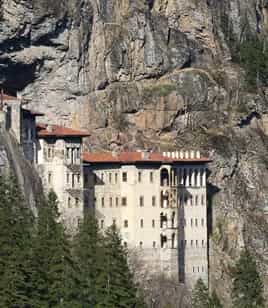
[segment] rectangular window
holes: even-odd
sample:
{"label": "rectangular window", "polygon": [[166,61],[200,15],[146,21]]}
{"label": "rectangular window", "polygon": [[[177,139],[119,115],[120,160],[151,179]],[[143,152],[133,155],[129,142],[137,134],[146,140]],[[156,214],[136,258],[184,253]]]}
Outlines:
{"label": "rectangular window", "polygon": [[77,183],[80,184],[80,174],[78,172],[77,177]]}
{"label": "rectangular window", "polygon": [[70,178],[70,174],[68,172],[66,175],[66,180],[67,184],[69,184]]}
{"label": "rectangular window", "polygon": [[197,207],[198,203],[198,195],[196,195],[195,198],[195,204]]}
{"label": "rectangular window", "polygon": [[152,206],[156,206],[156,196],[152,196]]}
{"label": "rectangular window", "polygon": [[138,182],[141,183],[142,179],[142,172],[138,172]]}
{"label": "rectangular window", "polygon": [[48,175],[48,183],[51,184],[52,182],[52,172],[49,172]]}
{"label": "rectangular window", "polygon": [[68,197],[68,208],[71,208],[71,197]]}
{"label": "rectangular window", "polygon": [[101,173],[101,180],[103,184],[104,181],[104,173]]}
{"label": "rectangular window", "polygon": [[123,172],[122,175],[122,180],[123,182],[127,182],[127,172]]}
{"label": "rectangular window", "polygon": [[116,225],[116,219],[113,219],[113,225]]}
{"label": "rectangular window", "polygon": [[156,248],[156,243],[157,242],[153,241],[153,248]]}
{"label": "rectangular window", "polygon": [[101,204],[104,209],[105,206],[105,198],[103,196],[101,199]]}
{"label": "rectangular window", "polygon": [[75,198],[75,206],[78,207],[79,205],[79,198]]}
{"label": "rectangular window", "polygon": [[109,182],[111,185],[112,181],[112,173],[109,173]]}
{"label": "rectangular window", "polygon": [[201,221],[201,225],[204,226],[204,219],[202,217]]}
{"label": "rectangular window", "polygon": [[143,228],[143,219],[141,219],[140,222],[140,227]]}
{"label": "rectangular window", "polygon": [[195,219],[195,225],[197,228],[198,224],[198,219]]}
{"label": "rectangular window", "polygon": [[122,206],[127,206],[127,198],[126,197],[122,197]]}
{"label": "rectangular window", "polygon": [[111,196],[109,200],[110,200],[110,207],[114,206],[113,205],[113,200]]}
{"label": "rectangular window", "polygon": [[116,207],[120,206],[119,205],[119,199],[120,198],[116,197]]}
{"label": "rectangular window", "polygon": [[201,198],[201,205],[204,205],[205,201],[204,200],[204,195],[202,195]]}
{"label": "rectangular window", "polygon": [[140,207],[143,207],[144,205],[144,198],[145,197],[141,196],[140,195],[139,202]]}
{"label": "rectangular window", "polygon": [[191,228],[193,225],[193,219],[191,217]]}
{"label": "rectangular window", "polygon": [[150,183],[153,183],[154,177],[153,176],[153,172],[150,172]]}
{"label": "rectangular window", "polygon": [[198,247],[198,240],[196,240],[196,247]]}
{"label": "rectangular window", "polygon": [[152,228],[155,228],[155,220],[152,220]]}
{"label": "rectangular window", "polygon": [[115,181],[116,185],[118,181],[118,175],[119,174],[115,173]]}
{"label": "rectangular window", "polygon": [[75,184],[75,174],[72,174],[72,188],[74,188]]}
{"label": "rectangular window", "polygon": [[124,220],[124,228],[128,228],[128,220]]}

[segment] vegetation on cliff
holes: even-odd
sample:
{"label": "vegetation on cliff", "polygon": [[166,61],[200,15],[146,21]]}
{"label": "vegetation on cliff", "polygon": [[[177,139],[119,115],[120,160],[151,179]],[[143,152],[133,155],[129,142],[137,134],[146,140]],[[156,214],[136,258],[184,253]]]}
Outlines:
{"label": "vegetation on cliff", "polygon": [[52,191],[40,207],[38,219],[34,218],[22,198],[17,184],[14,179],[5,179],[0,176],[0,242],[1,246],[0,259],[0,307],[18,307],[22,308],[37,307],[60,307],[71,308],[78,307],[144,307],[143,302],[137,297],[137,290],[130,270],[127,263],[127,251],[121,244],[121,240],[115,226],[110,227],[105,234],[101,236],[94,218],[90,216],[86,217],[74,239],[69,238],[62,224],[58,221],[59,215],[57,208],[57,197]]}

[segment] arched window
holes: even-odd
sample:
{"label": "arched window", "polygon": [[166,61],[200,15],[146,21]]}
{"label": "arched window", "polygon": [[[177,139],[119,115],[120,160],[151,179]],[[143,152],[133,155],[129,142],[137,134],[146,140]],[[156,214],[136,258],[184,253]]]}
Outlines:
{"label": "arched window", "polygon": [[163,168],[160,173],[160,185],[163,186],[169,186],[169,174],[167,169],[165,168]]}

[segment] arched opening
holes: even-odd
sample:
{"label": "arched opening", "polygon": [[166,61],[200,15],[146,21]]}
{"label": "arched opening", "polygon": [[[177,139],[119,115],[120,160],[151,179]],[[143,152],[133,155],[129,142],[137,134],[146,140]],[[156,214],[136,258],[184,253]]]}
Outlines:
{"label": "arched opening", "polygon": [[169,173],[167,169],[165,168],[164,167],[161,171],[160,176],[160,185],[163,186],[169,186]]}

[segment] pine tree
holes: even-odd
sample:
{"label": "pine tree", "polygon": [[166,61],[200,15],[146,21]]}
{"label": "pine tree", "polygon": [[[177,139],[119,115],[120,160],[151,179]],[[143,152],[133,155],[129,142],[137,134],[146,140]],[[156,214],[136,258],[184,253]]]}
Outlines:
{"label": "pine tree", "polygon": [[192,294],[192,307],[195,308],[208,308],[210,304],[210,299],[208,289],[201,278],[199,278],[196,283],[195,287]]}
{"label": "pine tree", "polygon": [[98,277],[102,276],[104,265],[104,259],[103,236],[100,234],[97,221],[94,216],[94,213],[88,210],[85,214],[83,222],[80,224],[78,233],[74,239],[74,255],[75,255],[79,270],[79,298],[84,307],[95,307],[99,298],[102,296],[99,294],[98,281]]}
{"label": "pine tree", "polygon": [[223,308],[223,306],[220,301],[214,289],[212,293],[212,294],[209,300],[209,308]]}
{"label": "pine tree", "polygon": [[113,225],[105,231],[105,256],[102,273],[99,276],[97,282],[100,288],[100,294],[102,295],[98,298],[98,302],[96,306],[98,308],[106,307],[107,308],[123,308],[138,307],[136,294],[137,292],[135,285],[133,281],[133,276],[129,269],[127,261],[127,252],[121,244],[121,239],[115,226]]}
{"label": "pine tree", "polygon": [[257,270],[256,262],[250,253],[246,250],[241,253],[241,254],[239,259],[234,269],[233,276],[233,287],[232,291],[233,305],[236,308],[260,308],[264,307],[263,290],[263,284]]}
{"label": "pine tree", "polygon": [[40,208],[37,226],[37,230],[33,245],[32,266],[33,293],[32,296],[35,307],[79,307],[77,299],[73,295],[76,286],[75,275],[75,265],[72,258],[69,241],[63,226],[59,221],[58,204],[57,196],[51,191],[48,195],[46,203]]}
{"label": "pine tree", "polygon": [[30,211],[25,205],[19,188],[14,178],[6,178],[0,177],[0,255],[0,307],[31,307],[28,295],[30,287],[30,267],[29,260],[31,248],[31,236],[33,224],[33,220]]}

